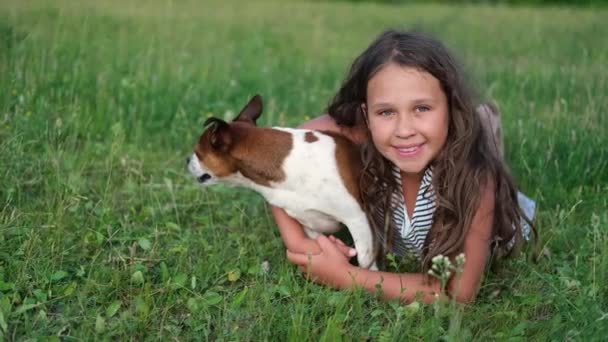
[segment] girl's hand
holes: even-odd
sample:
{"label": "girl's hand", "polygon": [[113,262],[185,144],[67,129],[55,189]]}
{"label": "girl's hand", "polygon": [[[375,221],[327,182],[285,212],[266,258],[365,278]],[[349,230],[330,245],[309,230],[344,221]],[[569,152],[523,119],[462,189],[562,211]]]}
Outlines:
{"label": "girl's hand", "polygon": [[357,255],[357,250],[347,245],[341,240],[337,238],[333,235],[329,235],[328,237],[330,241],[334,243],[337,248],[349,259]]}
{"label": "girl's hand", "polygon": [[299,265],[302,270],[306,273],[307,277],[316,282],[340,288],[347,286],[350,278],[349,272],[355,268],[349,262],[349,255],[352,254],[351,248],[338,239],[321,235],[316,240],[321,250],[320,254],[309,254],[293,253],[287,250],[287,258],[293,263]]}

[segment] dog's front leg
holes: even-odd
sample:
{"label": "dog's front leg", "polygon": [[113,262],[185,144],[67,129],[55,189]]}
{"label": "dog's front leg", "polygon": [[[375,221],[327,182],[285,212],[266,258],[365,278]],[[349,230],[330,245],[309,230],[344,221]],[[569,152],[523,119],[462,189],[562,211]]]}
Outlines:
{"label": "dog's front leg", "polygon": [[347,222],[345,222],[350,232],[354,242],[358,260],[359,266],[373,270],[379,270],[375,261],[375,255],[373,239],[373,234],[366,217],[364,213],[359,214],[361,215],[355,215]]}

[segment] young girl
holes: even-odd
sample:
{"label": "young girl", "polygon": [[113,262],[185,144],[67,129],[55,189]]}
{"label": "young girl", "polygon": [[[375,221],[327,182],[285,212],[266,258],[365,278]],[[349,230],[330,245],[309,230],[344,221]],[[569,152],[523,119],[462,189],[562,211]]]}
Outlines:
{"label": "young girl", "polygon": [[515,250],[529,236],[530,224],[519,205],[517,189],[501,159],[501,147],[490,136],[481,117],[492,113],[492,107],[486,106],[476,113],[471,95],[458,64],[447,49],[438,41],[419,33],[388,31],[379,36],[354,62],[340,90],[328,107],[328,114],[303,124],[303,128],[334,131],[339,132],[362,146],[364,167],[361,183],[362,199],[383,253],[413,254],[421,260],[421,272],[401,274],[370,270],[351,265],[348,260],[357,252],[334,237],[321,236],[315,240],[308,239],[299,223],[278,208],[272,209],[286,247],[288,260],[300,266],[314,281],[338,288],[362,287],[370,291],[377,291],[380,283],[384,298],[400,298],[406,302],[413,301],[420,292],[422,301],[431,302],[441,294],[441,283],[427,274],[433,257],[441,254],[453,258],[463,252],[466,258],[463,271],[449,280],[446,293],[461,302],[473,302],[491,255],[504,256]]}

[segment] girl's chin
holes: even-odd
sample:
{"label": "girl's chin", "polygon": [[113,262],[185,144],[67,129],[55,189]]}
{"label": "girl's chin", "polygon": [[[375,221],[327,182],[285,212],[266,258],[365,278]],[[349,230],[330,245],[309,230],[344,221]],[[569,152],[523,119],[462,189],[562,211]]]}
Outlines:
{"label": "girl's chin", "polygon": [[425,170],[425,167],[415,167],[417,168],[411,167],[402,167],[398,165],[398,166],[400,169],[404,174],[413,175],[423,175]]}
{"label": "girl's chin", "polygon": [[401,171],[407,174],[421,174],[425,171],[427,164],[421,161],[411,161],[405,162],[401,160],[391,160],[391,162],[397,166]]}

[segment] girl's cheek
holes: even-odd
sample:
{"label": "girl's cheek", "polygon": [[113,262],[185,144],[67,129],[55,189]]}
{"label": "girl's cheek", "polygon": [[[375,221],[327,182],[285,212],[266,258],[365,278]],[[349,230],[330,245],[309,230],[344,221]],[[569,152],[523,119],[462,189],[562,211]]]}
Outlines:
{"label": "girl's cheek", "polygon": [[373,139],[378,135],[378,126],[374,119],[368,121],[368,130]]}
{"label": "girl's cheek", "polygon": [[375,117],[375,118],[369,120],[368,128],[373,135],[382,135],[384,134],[391,129],[391,121],[386,118],[380,117]]}
{"label": "girl's cheek", "polygon": [[375,145],[376,144],[377,145],[383,141],[387,137],[387,133],[386,130],[380,127],[375,127],[372,129],[370,129],[370,134]]}

